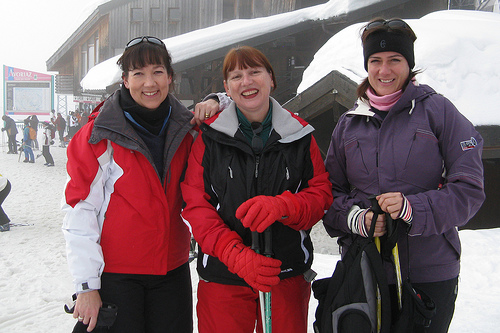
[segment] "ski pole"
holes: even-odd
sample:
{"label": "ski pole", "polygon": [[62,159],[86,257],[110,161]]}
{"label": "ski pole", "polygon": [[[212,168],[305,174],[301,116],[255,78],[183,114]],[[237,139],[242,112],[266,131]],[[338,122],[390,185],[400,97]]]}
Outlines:
{"label": "ski pole", "polygon": [[[264,295],[265,304],[264,308],[265,316],[264,315],[265,321],[265,328],[264,333],[272,333],[272,324],[271,301],[271,292],[265,292]],[[272,252],[272,231],[270,225],[264,232],[264,255],[267,257],[271,257],[273,253]],[[264,321],[263,324],[264,326]]]}
{"label": "ski pole", "polygon": [[[265,315],[265,299],[264,294],[263,292],[259,290],[259,300],[261,316],[261,320],[263,327],[266,320]],[[258,232],[254,231],[253,231],[251,235],[252,235],[252,244],[251,249],[255,251],[258,254],[260,254],[260,237]]]}
{"label": "ski pole", "polygon": [[[371,229],[375,223],[379,215],[382,211],[379,205],[375,195],[369,197],[371,202],[373,215],[371,223]],[[381,295],[379,289],[377,285],[377,291],[376,295],[377,299],[377,332],[380,332],[382,324],[382,312]],[[374,240],[377,249],[380,254],[381,252],[381,246],[380,237],[375,237]],[[374,235],[370,233],[371,237]]]}
{"label": "ski pole", "polygon": [[[271,292],[265,292],[259,291],[259,299],[261,315],[261,319],[264,333],[272,333],[271,305]],[[264,232],[264,255],[268,257],[272,257],[272,234],[271,229],[269,226]],[[254,231],[252,234],[252,244],[251,249],[259,254],[261,253],[260,242],[260,237],[259,233]]]}
{"label": "ski pole", "polygon": [[[387,233],[388,237],[396,237],[396,240],[392,249],[391,250],[394,262],[396,276],[397,288],[398,304],[400,310],[402,307],[402,281],[400,264],[399,257],[399,253],[397,243],[397,235],[393,235],[394,232],[397,232],[395,222],[390,215],[390,214],[383,211],[382,210],[375,195],[368,197],[371,201],[372,206],[372,210],[378,214],[385,213],[386,219]],[[377,246],[380,247],[380,240]]]}
{"label": "ski pole", "polygon": [[[399,256],[397,241],[392,249],[392,253],[395,267],[397,286],[398,304],[400,311],[402,308],[402,283],[401,270]],[[392,218],[389,213],[386,213],[387,226],[389,235],[392,235],[393,232],[395,232],[395,227],[394,223],[397,223]]]}
{"label": "ski pole", "polygon": [[[376,295],[377,301],[377,332],[381,332],[380,331],[382,324],[382,312],[381,295],[379,289],[377,285],[377,291]],[[377,249],[380,254],[381,250],[380,238],[375,236],[374,241]],[[375,220],[376,222],[376,217]]]}
{"label": "ski pole", "polygon": [[19,163],[24,150],[24,144],[22,141],[19,149],[19,154],[18,161]]}

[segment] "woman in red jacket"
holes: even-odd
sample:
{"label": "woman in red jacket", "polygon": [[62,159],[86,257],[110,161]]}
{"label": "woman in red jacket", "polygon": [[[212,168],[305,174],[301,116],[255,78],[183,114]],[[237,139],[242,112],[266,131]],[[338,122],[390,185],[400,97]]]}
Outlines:
{"label": "woman in red jacket", "polygon": [[[182,189],[186,206],[181,215],[191,225],[194,236],[200,247],[197,270],[200,276],[197,309],[199,332],[253,332],[257,323],[257,332],[262,332],[258,303],[259,291],[272,293],[272,329],[276,332],[306,332],[310,285],[308,277],[313,257],[310,230],[321,218],[332,201],[331,187],[318,147],[312,134],[314,129],[303,120],[281,107],[270,95],[276,84],[274,72],[267,58],[259,51],[248,46],[230,50],[223,63],[224,86],[234,103],[199,127],[203,130],[194,143]],[[259,245],[262,253],[272,254],[270,258],[257,253],[250,248]],[[264,242],[268,234],[272,244]]]}
{"label": "woman in red jacket", "polygon": [[123,86],[95,110],[90,121],[74,136],[69,145],[67,168],[69,179],[65,192],[63,232],[66,239],[68,260],[77,295],[73,316],[80,321],[76,328],[88,325],[88,331],[92,331],[96,326],[99,309],[103,301],[117,305],[119,314],[109,332],[192,332],[192,292],[188,260],[190,233],[180,216],[182,203],[180,183],[195,134],[191,122],[193,115],[169,92],[174,74],[171,65],[171,58],[163,42],[155,37],[138,37],[130,41],[118,62],[123,72]]}

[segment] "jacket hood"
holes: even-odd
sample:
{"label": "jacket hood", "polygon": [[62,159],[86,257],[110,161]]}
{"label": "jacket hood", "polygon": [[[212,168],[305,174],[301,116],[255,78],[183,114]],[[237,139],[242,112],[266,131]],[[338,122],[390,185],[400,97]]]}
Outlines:
{"label": "jacket hood", "polygon": [[[146,145],[126,119],[120,104],[120,91],[118,90],[104,102],[97,115],[94,121],[94,126],[88,143],[94,144],[102,140],[107,139],[129,149],[138,151],[145,155],[150,161],[154,165],[152,158]],[[192,130],[194,125],[190,124],[193,114],[179,101],[171,94],[168,94],[168,100],[171,110],[166,131],[165,152],[165,168],[169,165],[177,148],[181,143],[187,133]]]}
{"label": "jacket hood", "polygon": [[[123,135],[133,135],[135,132],[127,121],[123,113],[123,111],[120,105],[120,97],[121,93],[118,89],[115,93],[113,93],[103,105],[99,111],[99,115],[95,118],[95,126],[101,128]],[[168,93],[168,102],[173,112],[171,114],[169,120],[183,127],[187,127],[190,129],[194,126],[189,124],[189,122],[194,115],[189,111],[172,95]]]}
{"label": "jacket hood", "polygon": [[[314,131],[313,127],[305,121],[282,107],[274,98],[270,97],[272,104],[272,130],[280,136],[279,143],[287,143],[295,141],[305,136]],[[239,123],[236,111],[236,105],[233,101],[228,107],[211,120],[207,121],[206,125],[215,130],[234,138],[239,129]]]}

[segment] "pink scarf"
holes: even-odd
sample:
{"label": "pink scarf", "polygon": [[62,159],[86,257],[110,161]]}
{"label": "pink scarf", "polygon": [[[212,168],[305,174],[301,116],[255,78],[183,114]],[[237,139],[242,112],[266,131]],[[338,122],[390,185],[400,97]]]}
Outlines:
{"label": "pink scarf", "polygon": [[403,91],[399,90],[389,95],[379,96],[375,94],[371,87],[369,87],[366,92],[369,99],[370,105],[375,108],[382,111],[389,111],[393,105],[397,102],[403,93]]}

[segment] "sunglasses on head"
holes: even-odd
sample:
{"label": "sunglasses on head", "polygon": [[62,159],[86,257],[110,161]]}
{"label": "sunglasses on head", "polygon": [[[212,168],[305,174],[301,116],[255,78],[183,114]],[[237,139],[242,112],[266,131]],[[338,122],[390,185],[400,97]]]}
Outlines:
{"label": "sunglasses on head", "polygon": [[165,47],[165,45],[163,42],[163,41],[156,37],[148,36],[141,36],[143,37],[138,37],[134,38],[127,43],[125,49],[125,50],[135,45],[139,44],[143,42],[147,42],[155,44],[161,46]]}
{"label": "sunglasses on head", "polygon": [[390,28],[409,28],[408,24],[404,21],[400,19],[391,19],[389,20],[378,20],[370,23],[366,25],[365,31],[368,30],[382,26],[386,26]]}

